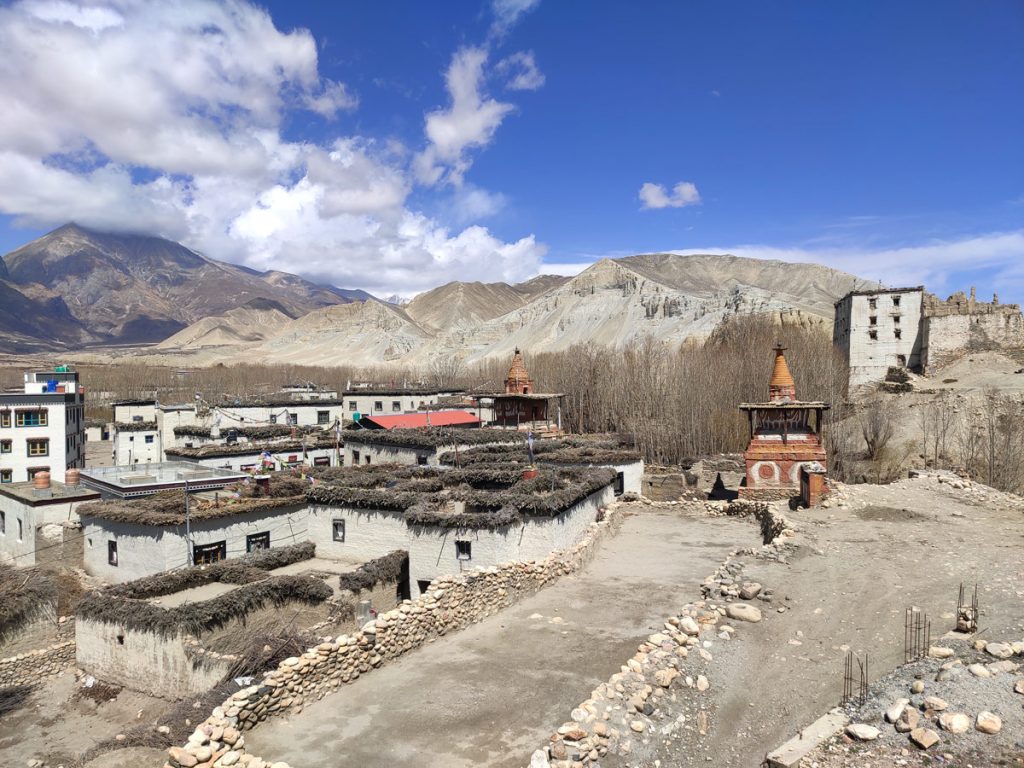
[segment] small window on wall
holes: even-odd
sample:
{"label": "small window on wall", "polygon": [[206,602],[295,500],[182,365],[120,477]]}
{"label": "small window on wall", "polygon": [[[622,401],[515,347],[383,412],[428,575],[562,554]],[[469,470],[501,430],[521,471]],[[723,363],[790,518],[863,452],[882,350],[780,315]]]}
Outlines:
{"label": "small window on wall", "polygon": [[288,415],[288,421],[289,425],[293,426],[297,426],[298,422],[298,417],[297,413],[293,413]]}
{"label": "small window on wall", "polygon": [[877,325],[877,316],[870,316],[869,319],[869,323],[872,327]]}
{"label": "small window on wall", "polygon": [[270,531],[246,535],[246,552],[249,553],[270,548]]}
{"label": "small window on wall", "polygon": [[359,465],[361,460],[361,456],[360,451],[354,449],[352,453],[353,459],[353,465]]}
{"label": "small window on wall", "polygon": [[49,438],[39,438],[37,439],[30,439],[26,441],[27,453],[30,456],[47,456],[49,453]]}
{"label": "small window on wall", "polygon": [[401,405],[400,401],[393,401],[392,404],[392,411],[395,412],[400,412],[401,410]]}
{"label": "small window on wall", "polygon": [[877,298],[869,298],[868,303],[869,303],[869,307],[872,311],[873,310],[877,308]]}
{"label": "small window on wall", "polygon": [[383,411],[383,401],[375,401],[374,404],[374,410],[375,412],[379,412]]}
{"label": "small window on wall", "polygon": [[48,422],[47,415],[47,411],[42,410],[16,411],[15,418],[15,425],[18,427],[30,427],[47,426]]}
{"label": "small window on wall", "polygon": [[336,519],[332,521],[332,537],[334,541],[345,543],[345,525],[346,521],[342,519]]}
{"label": "small window on wall", "polygon": [[358,410],[357,402],[355,401],[349,401],[348,404],[348,409],[350,412],[354,412]]}
{"label": "small window on wall", "polygon": [[20,543],[24,537],[23,522],[20,518],[17,521],[17,538]]}
{"label": "small window on wall", "polygon": [[0,414],[0,427],[11,427],[11,415],[10,411],[2,411]]}
{"label": "small window on wall", "polygon": [[0,510],[0,535],[6,535],[6,513]]}
{"label": "small window on wall", "polygon": [[7,484],[12,483],[13,479],[13,473],[11,469],[2,469],[0,472],[0,483]]}
{"label": "small window on wall", "polygon": [[13,444],[11,440],[2,440],[0,443],[0,453],[11,453]]}
{"label": "small window on wall", "polygon": [[117,542],[112,540],[108,542],[108,564],[112,566],[118,566],[118,561]]}
{"label": "small window on wall", "polygon": [[906,367],[907,363],[907,359],[905,355],[899,354],[901,355],[897,355],[897,365],[901,367]]}
{"label": "small window on wall", "polygon": [[426,466],[428,463],[428,456],[421,454],[417,456],[417,464],[420,466]]}
{"label": "small window on wall", "polygon": [[195,565],[215,563],[226,559],[226,540],[206,545],[195,545],[193,548],[193,560]]}
{"label": "small window on wall", "polygon": [[272,413],[269,417],[270,424],[277,424],[277,415]]}
{"label": "small window on wall", "polygon": [[153,444],[154,442],[154,436],[152,435],[146,435],[144,438],[144,442],[147,444]]}
{"label": "small window on wall", "polygon": [[877,335],[877,330],[871,329],[873,330],[869,330],[869,338],[872,340],[877,340],[878,336]]}
{"label": "small window on wall", "polygon": [[329,418],[330,416],[329,411],[317,411],[317,425],[324,425],[329,424]]}
{"label": "small window on wall", "polygon": [[614,496],[620,496],[624,494],[624,472],[617,472],[614,483]]}
{"label": "small window on wall", "polygon": [[364,457],[365,459],[365,463],[366,465],[370,465],[371,463],[371,456],[368,455]]}
{"label": "small window on wall", "polygon": [[894,330],[894,335],[896,339],[900,339],[902,338],[902,334],[901,329],[897,328],[895,329]]}
{"label": "small window on wall", "polygon": [[894,307],[899,307],[900,305],[900,301],[901,297],[897,295],[892,297],[892,302]]}
{"label": "small window on wall", "polygon": [[457,560],[467,561],[472,559],[471,541],[457,541],[455,542],[456,548],[456,554]]}

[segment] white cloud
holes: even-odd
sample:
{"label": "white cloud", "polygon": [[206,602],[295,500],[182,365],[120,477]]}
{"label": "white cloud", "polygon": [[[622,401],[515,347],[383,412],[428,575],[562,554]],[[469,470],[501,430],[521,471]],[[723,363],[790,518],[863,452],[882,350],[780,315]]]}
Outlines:
{"label": "white cloud", "polygon": [[644,209],[660,209],[668,207],[678,208],[701,203],[701,198],[696,186],[690,182],[680,182],[674,185],[670,194],[664,185],[647,182],[641,186],[638,194]]}
{"label": "white cloud", "polygon": [[[326,125],[336,132],[322,143],[284,139],[280,128],[291,111],[306,110],[330,119],[358,102],[346,85],[320,76],[315,40],[308,30],[279,31],[267,11],[242,0],[190,0],[174,3],[141,3],[131,0],[79,3],[62,0],[26,0],[0,7],[0,105],[0,211],[39,228],[73,221],[101,229],[143,231],[176,239],[211,256],[258,268],[296,271],[341,285],[383,292],[416,292],[453,279],[522,279],[533,273],[546,249],[529,236],[507,244],[479,226],[455,232],[406,207],[413,179],[408,150],[395,142],[345,134],[336,121]],[[428,121],[430,163],[456,182],[469,165],[467,150],[487,144],[510,107],[483,95],[484,51],[468,48],[456,55],[446,79],[453,105]],[[492,214],[502,203],[502,196],[471,188],[460,197],[461,222]]]}
{"label": "white cloud", "polygon": [[539,5],[540,0],[492,0],[491,5],[492,11],[495,17],[491,28],[491,34],[498,37],[506,35],[523,15]]}
{"label": "white cloud", "polygon": [[499,74],[509,77],[505,87],[510,90],[536,90],[542,87],[546,80],[545,75],[538,68],[532,51],[522,51],[513,54],[501,60],[496,66],[496,70]]}
{"label": "white cloud", "polygon": [[488,97],[484,91],[484,66],[488,57],[487,49],[479,47],[467,47],[456,52],[446,74],[446,83],[451,102],[449,108],[427,113],[424,130],[430,144],[415,158],[414,165],[418,177],[423,183],[434,184],[443,180],[459,186],[472,162],[468,155],[468,150],[483,147],[490,143],[497,128],[514,107]]}

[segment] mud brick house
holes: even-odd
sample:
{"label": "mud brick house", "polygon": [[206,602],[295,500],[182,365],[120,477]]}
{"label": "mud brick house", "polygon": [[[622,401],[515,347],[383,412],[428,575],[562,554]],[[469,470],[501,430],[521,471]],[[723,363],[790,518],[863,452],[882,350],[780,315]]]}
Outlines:
{"label": "mud brick house", "polygon": [[[585,435],[535,439],[532,449],[534,463],[540,466],[585,468],[590,467],[603,467],[615,471],[613,486],[615,495],[632,494],[641,495],[643,490],[644,460],[634,448],[613,435]],[[444,454],[440,461],[442,465],[469,467],[486,464],[501,464],[526,467],[530,458],[524,442],[512,445],[487,445]]]}
{"label": "mud brick house", "polygon": [[290,475],[276,475],[260,480],[245,480],[228,487],[188,493],[182,488],[135,499],[112,498],[83,505],[77,509],[83,529],[85,571],[109,583],[120,583],[195,564],[216,562],[261,550],[304,542],[308,539],[305,521],[305,492],[309,482]]}
{"label": "mud brick house", "polygon": [[411,592],[414,596],[428,589],[430,582],[442,576],[513,561],[541,560],[555,550],[574,546],[614,499],[614,473],[609,468],[547,467],[524,473],[523,467],[484,464],[465,469],[382,466],[325,470],[307,493],[308,534],[323,557],[339,557],[351,549],[364,557],[376,557],[398,549],[408,551]]}
{"label": "mud brick house", "polygon": [[740,497],[763,500],[789,498],[800,493],[801,467],[825,467],[827,463],[826,452],[821,439],[822,413],[831,406],[823,402],[804,402],[797,400],[794,380],[788,367],[783,346],[777,345],[774,350],[775,356],[774,366],[769,385],[769,400],[761,403],[744,403],[739,406],[748,416],[751,440],[744,454],[745,478],[739,490]]}
{"label": "mud brick house", "polygon": [[474,429],[432,427],[428,428],[410,428],[346,431],[344,439],[344,465],[348,467],[366,465],[389,464],[436,466],[441,463],[441,457],[451,453],[461,453],[475,446],[494,445],[520,445],[525,453],[526,434],[497,429]]}

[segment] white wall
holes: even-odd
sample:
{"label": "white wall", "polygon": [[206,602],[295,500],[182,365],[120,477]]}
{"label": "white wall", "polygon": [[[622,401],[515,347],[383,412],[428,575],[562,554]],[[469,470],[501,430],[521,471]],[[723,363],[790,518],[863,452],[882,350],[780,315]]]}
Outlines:
{"label": "white wall", "polygon": [[1019,313],[992,312],[983,314],[965,315],[945,315],[926,318],[924,322],[924,366],[928,371],[954,360],[964,353],[989,349],[1019,349],[1024,346],[1024,317]]}
{"label": "white wall", "polygon": [[[0,427],[0,441],[10,441],[12,451],[0,454],[0,469],[11,471],[11,482],[24,482],[29,480],[28,469],[40,467],[48,470],[54,480],[63,481],[67,467],[84,467],[85,442],[84,423],[84,404],[64,402],[65,395],[16,395],[7,400],[0,396],[0,409],[9,409],[11,427]],[[41,410],[47,413],[47,426],[16,427],[16,414],[17,410]],[[28,456],[27,441],[31,438],[48,438],[48,454],[44,456]]]}
{"label": "white wall", "polygon": [[[346,393],[343,397],[344,419],[352,422],[353,414],[357,412],[363,415],[384,415],[415,411],[423,404],[437,404],[439,400],[438,394],[384,394],[371,392],[354,394]],[[398,408],[394,408],[397,402]],[[377,407],[378,402],[381,407]]]}
{"label": "white wall", "polygon": [[[138,431],[118,430],[113,437],[114,464],[118,466],[133,466],[160,462],[162,455],[159,433],[155,430]],[[151,441],[147,442],[148,437]]]}
{"label": "white wall", "polygon": [[129,423],[135,421],[151,422],[156,420],[157,407],[155,402],[138,404],[134,403],[118,404],[113,404],[113,421],[116,423]]}
{"label": "white wall", "polygon": [[[186,526],[146,526],[86,517],[83,521],[86,572],[110,583],[120,583],[187,566],[189,559],[189,547],[186,536]],[[246,554],[246,536],[269,531],[271,548],[308,541],[306,508],[300,504],[259,512],[254,512],[215,519],[195,521],[191,525],[192,545],[203,545],[226,540],[228,559]],[[114,566],[108,563],[108,542],[112,540],[117,542],[118,564]]]}
{"label": "white wall", "polygon": [[[365,465],[367,456],[371,458],[370,464],[386,464],[417,465],[419,456],[425,456],[427,466],[441,466],[440,458],[457,450],[461,452],[468,451],[481,445],[445,445],[434,447],[420,447],[364,444],[349,436],[344,447],[344,466],[354,466],[354,452],[358,451],[360,455],[359,465]],[[513,445],[516,441],[496,441],[486,445]]]}
{"label": "white wall", "polygon": [[141,632],[106,623],[78,618],[75,624],[76,658],[77,666],[101,680],[114,683],[155,696],[172,700],[205,692],[218,683],[227,670],[227,663],[206,661],[201,665],[195,664],[185,651],[182,637],[163,638],[152,632]]}
{"label": "white wall", "polygon": [[[206,467],[229,469],[236,471],[247,471],[260,467],[262,461],[260,452],[226,456],[197,458],[181,455],[172,455],[171,459],[195,463]],[[290,457],[295,456],[297,464],[304,464],[308,466],[317,466],[315,462],[317,458],[328,459],[328,464],[318,466],[338,466],[337,453],[333,447],[307,449],[305,460],[301,450],[294,450],[275,452],[270,444],[271,454],[275,461],[274,470],[280,470],[286,468],[290,463]]]}
{"label": "white wall", "polygon": [[[330,558],[355,555],[374,559],[397,549],[409,550],[410,556],[410,585],[414,596],[418,594],[417,581],[432,581],[440,576],[511,561],[540,560],[555,550],[570,547],[579,541],[596,517],[598,509],[609,505],[614,499],[612,487],[608,486],[592,494],[555,518],[528,517],[526,522],[494,530],[446,528],[406,524],[400,512],[379,510],[362,510],[349,507],[316,505],[309,507],[309,538],[316,544],[318,556]],[[456,556],[456,541],[471,541],[472,560],[462,562]],[[333,542],[332,521],[338,519],[346,521],[345,543]]]}
{"label": "white wall", "polygon": [[[75,522],[79,519],[76,511],[83,501],[63,501],[51,504],[31,505],[0,493],[0,511],[3,515],[5,532],[0,534],[0,562],[8,562],[18,567],[28,567],[36,564],[36,529],[43,525]],[[20,541],[18,535],[18,521],[21,522],[22,533]]]}

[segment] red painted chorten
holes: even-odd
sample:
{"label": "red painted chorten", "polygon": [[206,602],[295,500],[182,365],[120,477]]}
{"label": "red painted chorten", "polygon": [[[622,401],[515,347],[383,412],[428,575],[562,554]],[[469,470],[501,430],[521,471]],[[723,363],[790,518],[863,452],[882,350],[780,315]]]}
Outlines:
{"label": "red painted chorten", "polygon": [[789,498],[800,492],[800,470],[803,465],[826,465],[826,452],[821,439],[822,413],[830,407],[824,402],[802,402],[797,400],[794,381],[786,361],[783,347],[776,344],[774,367],[769,383],[769,401],[762,403],[745,403],[738,406],[749,415],[751,440],[744,454],[746,470],[744,483],[739,492],[742,498],[763,499]]}

